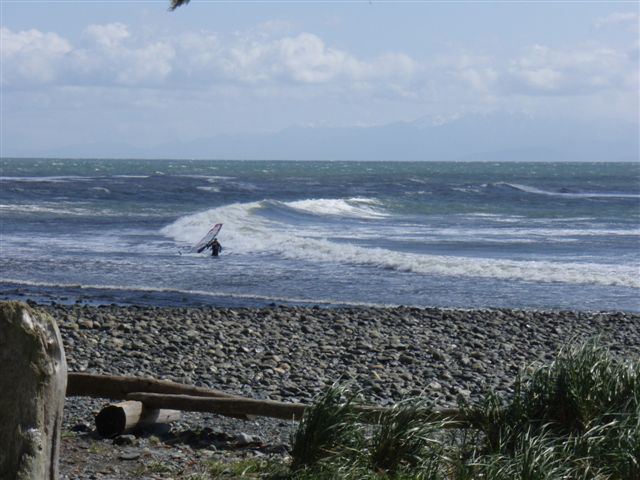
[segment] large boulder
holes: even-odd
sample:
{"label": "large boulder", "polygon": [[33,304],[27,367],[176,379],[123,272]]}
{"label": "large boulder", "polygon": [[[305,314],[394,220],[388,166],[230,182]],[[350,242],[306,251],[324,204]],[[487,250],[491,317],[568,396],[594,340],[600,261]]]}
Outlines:
{"label": "large boulder", "polygon": [[0,302],[0,479],[32,480],[36,479],[51,480],[58,478],[58,459],[63,410],[67,379],[67,368],[61,337],[54,319],[44,311],[33,309],[21,302]]}

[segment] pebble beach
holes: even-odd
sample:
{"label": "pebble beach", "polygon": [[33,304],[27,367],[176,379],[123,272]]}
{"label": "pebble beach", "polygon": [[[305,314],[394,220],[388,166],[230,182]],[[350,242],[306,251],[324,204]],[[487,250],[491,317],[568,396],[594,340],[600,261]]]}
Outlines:
{"label": "pebble beach", "polygon": [[[491,392],[508,395],[520,370],[536,363],[551,363],[562,346],[594,339],[620,359],[637,359],[640,354],[640,314],[627,312],[532,311],[508,309],[473,310],[401,307],[352,307],[330,308],[272,305],[261,308],[177,307],[70,304],[39,304],[28,299],[29,306],[52,314],[60,329],[69,371],[156,378],[220,390],[251,398],[310,404],[316,397],[336,382],[358,392],[368,404],[383,406],[417,396],[432,403],[435,409],[455,406],[461,398],[476,400]],[[111,438],[102,438],[95,429],[94,417],[110,400],[67,396],[64,411],[60,469],[62,479],[210,478],[211,465],[226,465],[244,459],[278,458],[279,463],[286,460],[297,423],[269,418],[236,419],[210,414],[187,412],[175,422]]]}
{"label": "pebble beach", "polygon": [[[488,390],[504,394],[509,391],[519,368],[535,362],[550,362],[561,347],[569,342],[596,337],[615,354],[630,356],[640,354],[640,315],[633,313],[544,312],[509,310],[461,310],[398,308],[350,308],[332,309],[280,306],[259,309],[178,308],[120,306],[53,305],[42,307],[55,317],[62,333],[69,371],[145,376],[212,388],[253,398],[308,403],[327,387],[337,382],[347,384],[360,391],[373,404],[384,405],[409,397],[424,396],[440,407],[455,405],[458,397],[476,398]],[[66,409],[66,425],[71,426],[81,422],[91,422],[96,400],[69,398]],[[190,420],[205,426],[211,415],[190,415]],[[272,437],[290,432],[288,425],[285,432],[262,432]]]}
{"label": "pebble beach", "polygon": [[475,396],[488,389],[507,393],[519,368],[536,361],[550,361],[565,343],[597,337],[615,353],[636,356],[640,351],[640,315],[635,313],[542,312],[509,310],[453,310],[404,308],[357,308],[327,309],[277,306],[259,309],[171,308],[100,306],[44,306],[57,319],[64,340],[69,370],[147,376],[220,389],[250,397],[289,401],[309,402],[322,390],[335,382],[346,382],[361,390],[372,402],[384,404],[424,393],[439,406],[453,405],[458,395]]}

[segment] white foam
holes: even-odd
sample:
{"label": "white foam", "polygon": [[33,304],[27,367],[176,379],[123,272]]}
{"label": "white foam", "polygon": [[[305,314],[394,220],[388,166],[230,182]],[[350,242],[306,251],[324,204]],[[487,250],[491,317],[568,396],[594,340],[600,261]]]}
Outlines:
{"label": "white foam", "polygon": [[457,191],[464,193],[479,193],[481,188],[477,187],[452,187],[452,190]]}
{"label": "white foam", "polygon": [[[9,204],[0,204],[0,211],[24,213],[50,213],[58,215],[77,216],[95,215],[95,211],[82,207],[51,203],[52,204],[41,204],[35,205],[25,204],[21,205]],[[110,215],[105,210],[104,215]]]}
{"label": "white foam", "polygon": [[266,219],[258,213],[265,205],[262,201],[243,204],[233,204],[183,217],[162,229],[162,233],[178,241],[193,245],[215,223],[221,222],[225,224],[220,236],[222,242],[235,252],[243,254],[272,253],[284,258],[307,261],[362,265],[391,270],[411,272],[428,275],[435,275],[489,278],[538,282],[559,282],[563,283],[607,285],[640,288],[640,269],[638,265],[624,265],[564,262],[511,260],[422,254],[394,251],[382,248],[373,248],[327,240],[331,233],[318,228],[306,229],[286,225]]}
{"label": "white foam", "polygon": [[211,183],[217,182],[219,180],[232,180],[236,178],[231,176],[211,175],[207,175],[187,174],[176,175],[180,177],[199,179],[203,179]]}
{"label": "white foam", "polygon": [[538,239],[544,239],[552,241],[561,240],[571,237],[622,236],[640,236],[640,229],[583,228],[585,229],[569,228],[559,228],[555,229],[545,228],[514,227],[486,228],[458,228],[444,227],[442,228],[425,229],[425,234],[455,238],[477,238],[481,237],[492,238],[502,238],[506,240],[517,238]]}
{"label": "white foam", "polygon": [[0,176],[0,181],[4,181],[34,183],[63,183],[73,181],[89,181],[98,177],[70,176],[54,176],[34,177],[4,176]]}
{"label": "white foam", "polygon": [[640,199],[640,194],[609,193],[583,192],[576,193],[568,192],[556,192],[548,191],[525,185],[500,182],[495,185],[502,185],[528,193],[543,195],[573,198],[629,198]]}
{"label": "white foam", "polygon": [[[48,202],[49,203],[31,204],[0,204],[0,212],[13,213],[42,214],[40,213],[58,215],[62,216],[121,217],[123,212],[106,208],[89,208],[89,204],[85,203],[74,203],[70,202],[66,203]],[[128,214],[129,217],[148,217],[163,216],[164,212],[150,208],[142,208],[133,213]],[[104,193],[110,193],[107,189]]]}
{"label": "white foam", "polygon": [[419,178],[412,178],[414,177],[407,179],[410,181],[417,184],[427,184],[428,182],[427,180]]}
{"label": "white foam", "polygon": [[113,178],[118,178],[137,179],[146,179],[151,177],[148,175],[113,175]]}
{"label": "white foam", "polygon": [[288,202],[284,203],[289,207],[302,212],[320,215],[349,217],[352,218],[381,218],[389,215],[373,207],[380,204],[374,199],[356,197],[347,199],[311,199]]}
{"label": "white foam", "polygon": [[[504,216],[500,214],[486,213],[477,212],[479,213],[459,214],[456,215],[463,216],[473,217],[490,218],[501,218]],[[509,217],[516,218],[523,218],[525,217],[519,216],[511,216]]]}

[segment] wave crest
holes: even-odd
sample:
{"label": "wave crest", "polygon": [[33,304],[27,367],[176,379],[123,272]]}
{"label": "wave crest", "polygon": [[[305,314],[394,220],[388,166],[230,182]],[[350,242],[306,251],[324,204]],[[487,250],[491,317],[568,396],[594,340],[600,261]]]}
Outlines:
{"label": "wave crest", "polygon": [[[186,216],[163,228],[161,232],[177,241],[193,245],[214,223],[223,222],[225,226],[220,234],[222,244],[234,253],[252,255],[273,254],[283,258],[308,262],[326,262],[364,266],[429,275],[488,278],[537,282],[555,282],[577,284],[591,284],[640,288],[640,280],[637,275],[637,266],[585,263],[476,258],[403,252],[384,248],[363,246],[336,240],[341,235],[337,229],[333,231],[325,225],[293,225],[274,220],[262,214],[270,207],[268,201],[233,204]],[[327,207],[328,202],[301,204],[316,209],[321,205]]]}
{"label": "wave crest", "polygon": [[381,205],[379,201],[372,199],[355,197],[347,199],[312,199],[287,202],[283,203],[288,207],[301,212],[317,215],[330,216],[337,216],[353,218],[361,218],[365,219],[370,218],[381,218],[389,216],[384,212],[374,207]]}
{"label": "wave crest", "polygon": [[554,196],[570,198],[629,198],[640,199],[640,195],[636,194],[631,194],[612,192],[611,193],[605,192],[557,192],[539,189],[531,186],[513,183],[500,182],[493,185],[507,187],[511,189],[527,193],[542,195]]}

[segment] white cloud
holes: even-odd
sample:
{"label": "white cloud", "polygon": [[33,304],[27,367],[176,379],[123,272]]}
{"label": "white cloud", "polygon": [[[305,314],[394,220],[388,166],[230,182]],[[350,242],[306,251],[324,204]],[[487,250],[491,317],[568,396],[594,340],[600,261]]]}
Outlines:
{"label": "white cloud", "polygon": [[640,19],[639,13],[635,12],[615,12],[603,17],[599,18],[593,23],[597,28],[601,28],[614,26],[618,26],[622,24],[637,27]]}
{"label": "white cloud", "polygon": [[494,87],[499,77],[499,73],[493,68],[487,67],[485,68],[467,68],[459,71],[458,73],[459,77],[466,81],[473,89],[479,92],[489,93]]}
{"label": "white cloud", "polygon": [[600,46],[592,46],[576,49],[553,49],[545,46],[535,45],[525,51],[522,56],[511,61],[506,71],[505,81],[509,83],[510,87],[521,93],[581,94],[590,91],[613,88],[626,88],[625,78],[638,66],[623,52]]}
{"label": "white cloud", "polygon": [[217,63],[223,54],[223,46],[221,41],[216,34],[205,32],[195,32],[180,35],[175,39],[174,44],[176,51],[175,61],[177,70],[182,69],[185,75],[190,76],[206,70],[209,66]]}
{"label": "white cloud", "polygon": [[170,44],[163,42],[157,42],[140,48],[123,50],[119,56],[122,66],[116,76],[117,81],[127,84],[134,84],[147,83],[152,85],[157,84],[161,84],[166,77],[172,72],[172,63],[175,56],[175,50]]}
{"label": "white cloud", "polygon": [[20,75],[58,84],[109,83],[145,86],[170,85],[172,81],[182,84],[187,81],[193,86],[205,88],[212,85],[238,82],[256,85],[296,83],[304,85],[320,85],[331,84],[345,88],[356,88],[364,82],[375,84],[380,88],[401,88],[404,81],[409,83],[419,69],[417,62],[404,53],[385,53],[368,60],[358,58],[350,52],[329,46],[319,36],[306,32],[294,36],[280,35],[289,25],[278,22],[262,24],[255,28],[226,38],[204,31],[162,37],[138,34],[122,23],[88,26],[84,31],[85,43],[76,45],[55,34],[47,34],[34,30],[16,33],[3,29],[3,59],[16,58],[13,66],[18,74],[8,79],[8,83],[18,83],[24,79]]}
{"label": "white cloud", "polygon": [[551,92],[561,87],[565,77],[561,72],[550,68],[527,68],[529,69],[513,70],[514,76],[515,76],[523,80],[526,85],[534,89]]}
{"label": "white cloud", "polygon": [[440,83],[455,81],[462,88],[466,89],[470,88],[477,93],[482,94],[492,93],[500,76],[500,67],[496,59],[483,55],[476,55],[465,52],[445,56],[440,56],[433,65],[430,73],[432,77],[438,75],[438,71],[443,71],[447,79],[439,79]]}
{"label": "white cloud", "polygon": [[54,33],[45,33],[35,30],[20,32],[2,28],[3,86],[43,84],[56,87],[75,86],[128,87],[133,97],[143,89],[161,88],[160,97],[166,96],[166,90],[197,92],[231,89],[233,98],[253,96],[260,101],[280,101],[287,99],[297,102],[313,99],[364,104],[373,101],[385,102],[387,106],[399,101],[425,105],[448,104],[489,104],[513,102],[513,95],[532,98],[533,103],[541,94],[549,97],[589,95],[594,98],[604,92],[617,92],[628,97],[638,83],[638,58],[628,52],[594,43],[575,48],[555,48],[537,44],[510,58],[479,54],[472,49],[461,52],[445,52],[436,57],[416,59],[403,52],[384,52],[365,58],[343,48],[339,48],[317,35],[307,32],[289,34],[292,26],[281,23],[263,24],[253,29],[225,36],[205,30],[169,35],[146,30],[136,31],[121,22],[102,25],[90,25],[76,44]]}
{"label": "white cloud", "polygon": [[128,26],[121,23],[111,23],[103,25],[91,25],[86,28],[84,34],[95,47],[91,45],[83,50],[77,50],[78,54],[75,58],[77,68],[97,74],[107,83],[111,80],[118,84],[137,85],[155,85],[162,84],[165,79],[173,70],[172,63],[175,56],[175,49],[168,41],[143,38],[136,38],[129,30]]}
{"label": "white cloud", "polygon": [[58,56],[69,52],[71,47],[68,41],[54,33],[43,33],[37,30],[33,29],[26,31],[14,32],[4,26],[0,30],[2,45],[1,53],[3,58],[11,58],[20,55],[41,52],[47,55]]}
{"label": "white cloud", "polygon": [[181,41],[180,61],[189,65],[189,71],[191,75],[208,71],[210,81],[222,80],[257,84],[285,82],[314,85],[333,83],[342,83],[345,87],[362,81],[373,80],[381,81],[388,80],[398,81],[411,79],[417,68],[417,63],[407,55],[399,53],[387,53],[367,61],[359,59],[348,52],[328,46],[320,37],[309,33],[302,33],[295,36],[289,36],[260,40],[250,36],[242,35],[224,42],[218,38],[205,35],[183,37]]}
{"label": "white cloud", "polygon": [[420,67],[417,61],[405,54],[401,53],[387,53],[382,55],[369,64],[369,75],[375,78],[394,78],[398,80],[410,80],[419,74]]}
{"label": "white cloud", "polygon": [[98,45],[104,48],[115,48],[120,46],[124,40],[131,36],[127,26],[121,23],[111,23],[104,25],[89,25],[85,30],[85,36],[93,41]]}
{"label": "white cloud", "polygon": [[122,24],[108,24],[106,25],[90,25],[85,31],[85,36],[90,42],[84,48],[71,45],[70,41],[54,33],[44,33],[37,30],[14,32],[7,28],[1,29],[2,41],[3,85],[45,84],[70,85],[91,83],[102,84],[155,85],[161,84],[172,71],[172,64],[175,54],[174,48],[169,42],[140,40],[133,37],[126,26]]}
{"label": "white cloud", "polygon": [[351,55],[339,50],[326,47],[323,41],[318,37],[309,33],[305,33],[292,38],[284,38],[277,43],[277,56],[285,70],[292,79],[303,82],[316,83],[329,81],[339,76],[353,77],[363,70],[361,63]]}
{"label": "white cloud", "polygon": [[3,26],[0,30],[0,58],[3,64],[3,73],[2,84],[9,84],[19,79],[31,83],[46,83],[54,80],[56,76],[56,71],[61,59],[72,51],[70,43],[65,39],[54,33],[44,33],[34,29],[25,31],[15,32]]}
{"label": "white cloud", "polygon": [[257,41],[249,40],[231,45],[224,45],[221,50],[218,59],[214,59],[210,64],[204,66],[204,68],[209,70],[213,74],[212,80],[220,80],[221,75],[225,81],[235,81],[251,83],[255,83],[266,82],[272,80],[279,67],[274,58],[273,49],[273,45]]}

